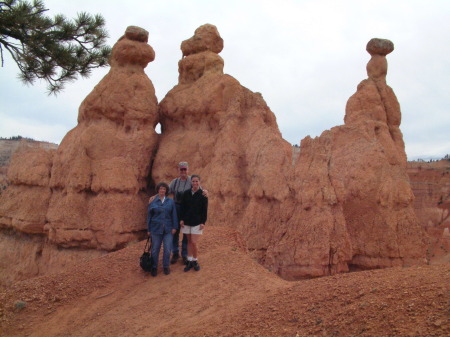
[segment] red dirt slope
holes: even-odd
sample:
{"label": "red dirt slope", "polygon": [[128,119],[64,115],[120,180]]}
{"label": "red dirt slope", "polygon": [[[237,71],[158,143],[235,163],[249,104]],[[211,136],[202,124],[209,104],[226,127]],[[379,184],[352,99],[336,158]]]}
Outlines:
{"label": "red dirt slope", "polygon": [[303,281],[288,282],[267,271],[248,256],[237,234],[227,228],[209,227],[201,244],[201,271],[184,273],[180,264],[173,267],[169,277],[161,273],[155,278],[143,273],[138,266],[138,259],[144,246],[143,242],[85,263],[64,272],[19,282],[0,292],[0,336],[446,336],[450,335],[449,314],[450,286],[450,264],[408,268],[399,268],[351,273]]}

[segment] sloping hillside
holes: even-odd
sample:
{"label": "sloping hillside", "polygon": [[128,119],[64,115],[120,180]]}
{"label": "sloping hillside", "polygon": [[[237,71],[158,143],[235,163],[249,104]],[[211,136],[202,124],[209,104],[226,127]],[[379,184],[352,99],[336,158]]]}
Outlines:
{"label": "sloping hillside", "polygon": [[255,262],[249,257],[238,235],[227,228],[209,227],[201,244],[201,271],[184,273],[181,264],[172,267],[172,273],[167,276],[161,273],[155,278],[141,271],[137,263],[145,242],[140,242],[117,252],[86,262],[80,261],[79,265],[63,273],[44,276],[19,282],[8,289],[3,289],[0,295],[1,311],[1,336],[444,336],[449,335],[450,265],[445,264],[423,267],[398,268],[352,273],[295,282],[284,281]]}

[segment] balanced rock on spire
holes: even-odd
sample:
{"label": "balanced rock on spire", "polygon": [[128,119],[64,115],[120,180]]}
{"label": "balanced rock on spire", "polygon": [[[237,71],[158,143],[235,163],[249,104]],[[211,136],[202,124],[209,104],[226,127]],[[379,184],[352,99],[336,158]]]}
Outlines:
{"label": "balanced rock on spire", "polygon": [[178,62],[179,72],[179,84],[188,84],[200,79],[203,75],[210,74],[223,75],[224,61],[218,54],[223,50],[223,39],[221,38],[217,29],[214,25],[206,24],[197,29],[193,37],[182,42],[181,47],[183,58]]}
{"label": "balanced rock on spire", "polygon": [[223,49],[223,40],[220,35],[215,25],[206,24],[201,26],[195,30],[194,36],[186,40],[181,43],[181,48],[183,57],[198,53],[205,51],[210,51],[214,53],[219,54]]}
{"label": "balanced rock on spire", "polygon": [[374,38],[369,41],[366,47],[366,49],[372,57],[366,66],[368,77],[373,80],[378,80],[385,81],[387,72],[387,61],[385,56],[390,53],[394,50],[394,44],[390,40],[384,39]]}

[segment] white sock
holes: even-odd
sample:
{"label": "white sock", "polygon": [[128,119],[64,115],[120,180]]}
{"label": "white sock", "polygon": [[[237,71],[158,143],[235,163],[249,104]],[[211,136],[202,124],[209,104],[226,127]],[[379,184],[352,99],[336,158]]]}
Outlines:
{"label": "white sock", "polygon": [[197,261],[197,258],[193,258],[193,261]]}
{"label": "white sock", "polygon": [[192,256],[188,256],[188,261],[193,261],[193,257]]}

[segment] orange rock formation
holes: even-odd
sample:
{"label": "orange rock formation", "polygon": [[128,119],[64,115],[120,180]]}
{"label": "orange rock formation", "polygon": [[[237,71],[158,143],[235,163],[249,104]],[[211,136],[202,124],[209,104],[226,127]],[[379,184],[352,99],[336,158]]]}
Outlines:
{"label": "orange rock formation", "polygon": [[[399,127],[401,112],[395,95],[385,81],[387,66],[385,55],[394,50],[391,41],[372,39],[367,48],[372,55],[367,68],[369,78],[360,83],[357,91],[348,101],[344,126],[336,127],[315,139],[308,137],[302,140],[300,154],[292,166],[291,146],[281,137],[274,115],[267,106],[262,97],[241,86],[237,80],[223,73],[223,60],[212,49],[221,39],[214,27],[206,25],[196,30],[194,37],[182,43],[183,59],[179,63],[179,84],[172,89],[160,103],[161,124],[163,132],[152,172],[155,181],[171,179],[171,169],[179,160],[188,159],[194,172],[204,176],[203,184],[213,192],[210,202],[212,222],[237,227],[247,241],[248,247],[263,264],[286,278],[296,278],[325,275],[357,268],[375,268],[409,264],[425,263],[426,239],[412,208],[413,196],[405,169],[406,159],[402,137]],[[200,33],[209,37],[210,48],[201,37]],[[189,51],[183,49],[189,43]]]}
{"label": "orange rock formation", "polygon": [[153,153],[156,148],[157,136],[155,129],[158,120],[157,101],[153,84],[144,72],[145,65],[154,60],[155,54],[152,48],[147,43],[149,33],[139,27],[128,27],[124,36],[115,44],[110,61],[111,70],[82,103],[79,110],[78,125],[65,136],[56,154],[51,175],[50,186],[53,192],[47,216],[48,220],[46,227],[50,241],[60,246],[94,248],[113,250],[121,247],[128,242],[137,239],[142,232],[146,214],[147,196],[146,189]]}
{"label": "orange rock formation", "polygon": [[[153,84],[144,72],[145,65],[154,60],[155,54],[152,48],[147,44],[148,32],[138,27],[128,27],[125,33],[114,46],[110,60],[111,70],[86,98],[80,106],[77,126],[66,135],[55,154],[43,151],[16,155],[8,172],[13,184],[1,195],[0,218],[1,226],[16,232],[4,232],[0,239],[2,263],[2,269],[9,270],[0,277],[0,283],[6,283],[16,278],[22,278],[59,269],[75,258],[94,257],[105,251],[115,250],[134,240],[142,238],[148,197],[146,190],[152,159],[157,143],[155,127],[158,122],[157,101]],[[38,233],[45,236],[35,236],[31,242],[21,237],[19,233]],[[85,251],[58,250],[57,247],[93,248]]]}
{"label": "orange rock formation", "polygon": [[3,192],[0,205],[0,226],[7,228],[12,228],[17,231],[30,234],[43,234],[47,211],[51,195],[51,191],[49,187],[50,174],[55,150],[49,150],[41,148],[30,148],[24,147],[15,152],[8,170],[8,179],[11,185]]}
{"label": "orange rock formation", "polygon": [[432,260],[432,262],[446,261],[450,261],[450,237],[449,233],[450,225],[450,162],[448,159],[430,163],[420,162],[409,162],[407,170],[415,197],[414,204],[414,208],[417,216],[422,226],[430,236],[431,244],[429,248]]}
{"label": "orange rock formation", "polygon": [[[49,185],[43,187],[51,191],[45,218],[40,218],[39,227],[48,237],[51,244],[61,247],[77,247],[115,250],[145,233],[146,190],[149,174],[154,182],[171,181],[176,163],[182,160],[189,160],[192,173],[198,173],[203,177],[202,184],[210,190],[209,224],[227,225],[237,229],[243,236],[252,255],[265,266],[287,279],[322,276],[355,269],[375,268],[425,263],[426,247],[425,234],[413,211],[413,196],[406,171],[406,158],[400,126],[401,112],[395,95],[385,80],[387,69],[386,55],[393,50],[393,44],[388,40],[372,39],[366,48],[372,56],[367,66],[368,78],[360,83],[356,92],[347,103],[344,125],[327,130],[319,137],[302,139],[299,156],[293,156],[291,145],[282,138],[275,117],[260,94],[251,92],[232,77],[223,73],[224,60],[218,55],[223,47],[223,41],[214,25],[203,25],[196,30],[194,36],[181,44],[183,57],[179,62],[179,82],[157,106],[153,85],[142,70],[154,57],[154,51],[146,44],[148,33],[136,27],[130,27],[113,48],[110,72],[83,102],[79,110],[78,126],[66,135],[52,162]],[[154,129],[159,120],[163,129],[159,142]]]}

